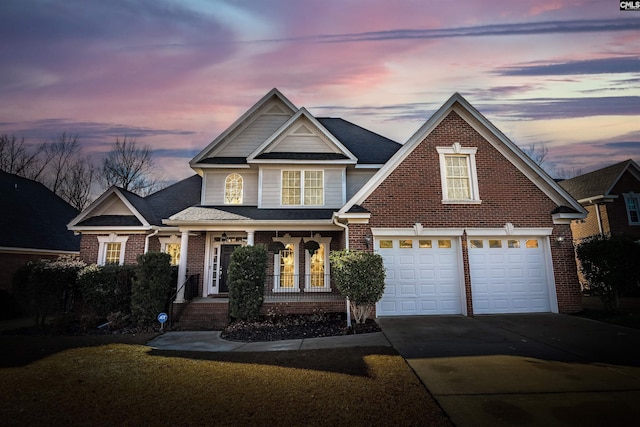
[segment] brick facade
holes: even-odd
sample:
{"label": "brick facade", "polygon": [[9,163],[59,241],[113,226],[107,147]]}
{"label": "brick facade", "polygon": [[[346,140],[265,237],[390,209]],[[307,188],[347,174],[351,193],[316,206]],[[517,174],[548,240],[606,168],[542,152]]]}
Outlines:
{"label": "brick facade", "polygon": [[[553,227],[552,242],[559,236],[564,236],[566,244],[560,246],[552,243],[551,251],[558,301],[559,311],[564,313],[580,311],[581,298],[573,252],[569,225],[554,225],[551,213],[557,206],[518,169],[456,113],[452,111],[371,194],[361,205],[371,213],[370,224],[350,226],[350,248],[363,249],[365,234],[371,234],[370,227],[393,228],[409,228],[420,222],[424,228],[503,228],[508,221],[519,228]],[[477,147],[476,167],[481,204],[443,204],[439,159],[436,146],[451,146],[458,142],[463,147]],[[464,274],[468,314],[473,314],[466,236],[463,236],[462,243]]]}

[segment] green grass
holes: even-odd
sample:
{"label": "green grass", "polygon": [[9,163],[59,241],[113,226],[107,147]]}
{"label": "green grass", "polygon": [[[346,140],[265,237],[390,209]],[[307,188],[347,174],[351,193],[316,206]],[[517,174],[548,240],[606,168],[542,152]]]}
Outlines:
{"label": "green grass", "polygon": [[390,347],[251,353],[214,353],[158,351],[142,345],[113,343],[101,345],[48,352],[43,358],[21,365],[15,362],[0,370],[0,417],[3,425],[315,425],[431,425],[450,426],[450,422],[402,358]]}

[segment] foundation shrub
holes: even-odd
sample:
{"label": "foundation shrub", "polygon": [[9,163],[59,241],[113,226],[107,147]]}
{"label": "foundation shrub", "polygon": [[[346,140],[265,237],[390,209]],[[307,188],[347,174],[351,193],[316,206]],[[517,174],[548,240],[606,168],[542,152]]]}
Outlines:
{"label": "foundation shrub", "polygon": [[259,318],[260,309],[264,300],[264,286],[267,262],[267,252],[265,247],[261,245],[236,248],[232,254],[228,270],[229,290],[229,309],[231,318],[241,320],[254,321]]}
{"label": "foundation shrub", "polygon": [[111,313],[120,312],[130,314],[132,280],[133,280],[135,267],[130,265],[121,265],[111,264],[103,266],[98,266],[94,264],[83,268],[78,275],[78,282],[86,309],[99,319],[105,319]]}
{"label": "foundation shrub", "polygon": [[330,252],[331,267],[336,286],[341,294],[350,301],[351,309],[357,324],[365,323],[375,305],[382,297],[384,290],[385,271],[382,257],[378,254],[360,251],[341,250]]}
{"label": "foundation shrub", "polygon": [[138,256],[135,268],[135,277],[132,282],[131,301],[131,313],[133,321],[139,326],[146,326],[151,325],[155,321],[158,314],[166,309],[167,297],[171,291],[171,282],[172,272],[169,255],[161,252],[149,252],[149,253]]}

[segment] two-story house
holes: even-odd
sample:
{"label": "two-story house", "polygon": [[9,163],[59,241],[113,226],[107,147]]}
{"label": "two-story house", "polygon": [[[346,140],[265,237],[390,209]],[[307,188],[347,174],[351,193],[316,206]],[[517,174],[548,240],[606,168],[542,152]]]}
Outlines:
{"label": "two-story house", "polygon": [[577,242],[585,238],[595,235],[630,235],[640,237],[640,168],[637,163],[629,159],[570,179],[561,181],[560,185],[574,197],[587,210],[588,214],[586,218],[573,221],[572,226],[573,239]]}
{"label": "two-story house", "polygon": [[197,294],[202,298],[192,304],[216,301],[218,306],[226,304],[226,268],[233,250],[240,245],[266,244],[270,259],[267,274],[265,308],[291,312],[318,310],[343,311],[345,306],[332,284],[328,253],[344,248],[379,252],[383,257],[387,274],[384,296],[377,306],[377,315],[459,314],[529,312],[571,312],[580,310],[580,293],[570,236],[570,221],[586,216],[582,207],[459,94],[454,94],[403,146],[340,118],[315,118],[305,108],[298,108],[274,88],[189,162],[196,175],[143,199],[117,188],[111,188],[69,224],[69,228],[82,234],[81,255],[86,262],[132,262],[138,254],[151,250],[168,251],[179,268],[177,304],[185,303],[182,284],[189,275],[198,275]]}

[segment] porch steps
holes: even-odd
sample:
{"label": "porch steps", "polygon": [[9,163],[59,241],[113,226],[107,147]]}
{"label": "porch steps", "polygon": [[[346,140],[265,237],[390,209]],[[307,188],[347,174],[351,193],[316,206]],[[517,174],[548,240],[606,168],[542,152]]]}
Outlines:
{"label": "porch steps", "polygon": [[228,299],[224,298],[218,299],[209,299],[195,300],[187,304],[182,311],[173,325],[173,330],[223,330],[228,324]]}

